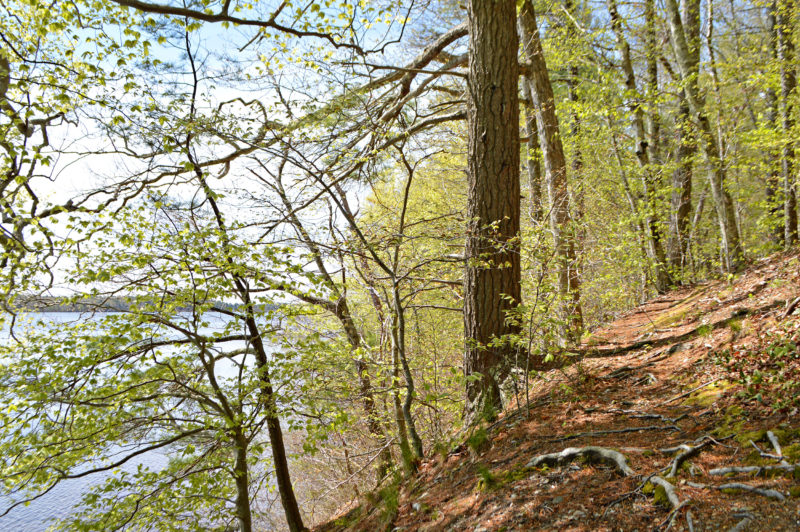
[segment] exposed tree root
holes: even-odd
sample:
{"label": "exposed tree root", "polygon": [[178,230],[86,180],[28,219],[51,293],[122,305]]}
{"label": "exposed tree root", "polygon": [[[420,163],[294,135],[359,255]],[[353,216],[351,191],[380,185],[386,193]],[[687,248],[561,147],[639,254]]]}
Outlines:
{"label": "exposed tree root", "polygon": [[662,487],[665,491],[666,496],[669,502],[673,509],[678,508],[681,504],[679,499],[672,484],[666,480],[658,476],[654,476],[650,478],[650,482],[657,485]]}
{"label": "exposed tree root", "polygon": [[778,464],[780,465],[766,466],[736,466],[711,469],[708,473],[711,475],[719,476],[729,474],[737,474],[741,473],[746,474],[751,474],[755,473],[757,476],[770,471],[782,471],[791,473],[800,468],[800,464],[793,465],[789,464]]}
{"label": "exposed tree root", "polygon": [[675,418],[671,418],[657,413],[642,412],[634,410],[613,409],[611,410],[606,410],[607,413],[620,414],[627,415],[633,418],[642,419],[657,419],[674,425],[679,421],[688,417],[688,414],[683,414]]}
{"label": "exposed tree root", "polygon": [[755,516],[748,512],[739,513],[734,516],[743,518],[734,526],[727,532],[742,532],[747,526],[751,521],[755,520]]}
{"label": "exposed tree root", "polygon": [[786,318],[794,312],[800,305],[800,297],[796,297],[791,303],[789,303],[782,317],[785,319]]}
{"label": "exposed tree root", "polygon": [[669,425],[667,426],[650,426],[608,430],[594,431],[572,434],[559,438],[548,440],[548,443],[557,443],[579,438],[588,437],[635,432],[661,430],[671,430],[681,432],[681,429],[675,425]]}
{"label": "exposed tree root", "polygon": [[527,464],[527,468],[533,468],[545,465],[552,467],[565,465],[577,459],[582,458],[586,459],[589,463],[602,463],[613,466],[625,476],[631,476],[636,473],[628,466],[626,457],[617,451],[605,448],[593,446],[578,448],[567,448],[559,452],[540,455],[533,458]]}
{"label": "exposed tree root", "polygon": [[665,405],[692,394],[693,393],[722,379],[719,377],[703,384],[692,389],[677,395],[669,399],[658,404],[657,406],[661,406]]}
{"label": "exposed tree root", "polygon": [[783,494],[773,489],[760,488],[741,483],[729,483],[721,485],[708,485],[691,482],[687,482],[688,485],[692,487],[704,489],[731,490],[741,490],[757,494],[769,498],[780,501],[783,501],[787,498]]}
{"label": "exposed tree root", "polygon": [[716,441],[708,437],[704,437],[699,445],[694,446],[682,445],[677,448],[672,448],[680,451],[672,462],[669,473],[667,474],[667,478],[674,478],[682,464],[688,459],[697,455],[705,448],[716,443]]}
{"label": "exposed tree root", "polygon": [[[696,336],[701,327],[709,327],[713,330],[728,326],[732,321],[742,318],[741,312],[736,312],[731,317],[719,320],[715,322],[701,325],[679,335],[650,339],[641,340],[625,346],[621,346],[608,349],[600,349],[592,347],[575,351],[580,355],[587,358],[598,358],[617,355],[648,347],[654,348],[685,341]],[[740,309],[751,315],[763,313],[767,311],[772,310],[785,304],[785,300],[775,300],[761,307],[752,309]]]}

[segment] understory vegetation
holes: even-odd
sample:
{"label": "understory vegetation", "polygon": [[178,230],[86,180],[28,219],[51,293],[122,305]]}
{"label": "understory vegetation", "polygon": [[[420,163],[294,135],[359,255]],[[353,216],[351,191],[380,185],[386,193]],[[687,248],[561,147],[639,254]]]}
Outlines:
{"label": "understory vegetation", "polygon": [[[443,501],[413,501],[416,480],[462,455],[482,497],[505,497],[510,487],[562,474],[577,463],[607,468],[626,483],[622,502],[653,494],[667,509],[670,526],[690,508],[673,487],[688,458],[725,446],[749,429],[764,431],[739,443],[758,448],[757,474],[780,470],[784,484],[764,488],[786,498],[796,491],[798,427],[787,422],[799,409],[797,299],[798,244],[798,7],[795,0],[504,1],[400,0],[76,0],[69,2],[9,1],[0,6],[0,402],[0,521],[73,480],[93,478],[74,509],[53,523],[64,530],[304,530],[344,511],[329,526],[401,526],[411,509],[443,527],[468,526],[445,516]],[[607,428],[563,434],[573,409],[594,404],[605,380],[656,388],[667,377],[626,364],[603,377],[585,361],[680,350],[690,341],[707,354],[717,381],[681,382],[660,392],[697,389],[670,406],[711,409],[719,417],[701,432],[684,427],[688,413],[614,407],[673,426],[681,436],[665,472],[602,443]],[[485,458],[513,416],[526,419],[526,434],[555,440],[502,471]],[[617,343],[602,327],[650,300],[680,292],[679,304],[653,313]],[[776,423],[766,428],[735,425],[741,404]],[[778,260],[781,275],[743,273]],[[761,489],[742,482],[719,491]],[[738,404],[716,403],[731,392]]]}

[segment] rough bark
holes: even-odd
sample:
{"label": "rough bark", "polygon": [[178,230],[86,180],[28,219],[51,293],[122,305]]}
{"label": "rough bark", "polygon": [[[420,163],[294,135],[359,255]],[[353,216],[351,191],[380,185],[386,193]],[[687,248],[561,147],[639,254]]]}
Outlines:
{"label": "rough bark", "polygon": [[[781,202],[781,195],[779,191],[781,187],[780,178],[780,172],[781,162],[775,150],[770,150],[766,156],[769,167],[765,185],[768,213],[769,211],[770,234],[774,242],[783,245],[785,236],[785,224],[783,220],[784,206]],[[766,18],[767,28],[767,35],[770,57],[774,63],[778,64],[778,45],[776,17],[777,2],[773,1],[768,5]],[[778,98],[776,92],[771,86],[764,91],[767,124],[770,129],[777,131],[779,111],[778,106]]]}
{"label": "rough bark", "polygon": [[784,244],[787,249],[797,243],[798,237],[798,217],[797,213],[794,136],[794,117],[793,104],[797,82],[796,78],[795,49],[793,40],[794,18],[794,0],[780,0],[777,5],[776,16],[777,42],[777,51],[780,67],[781,89],[781,114],[783,130],[785,139],[781,155],[781,162],[784,191]]}
{"label": "rough bark", "polygon": [[725,188],[725,169],[717,141],[712,131],[711,124],[706,112],[705,103],[699,92],[697,76],[693,75],[691,55],[681,15],[676,0],[666,0],[671,40],[678,64],[683,87],[693,119],[698,131],[699,143],[704,153],[709,169],[708,177],[715,204],[720,230],[721,242],[722,268],[729,272],[738,270],[743,264],[743,253],[732,199]]}
{"label": "rough bark", "polygon": [[519,18],[519,25],[525,57],[530,66],[530,73],[527,79],[536,112],[540,145],[544,162],[545,176],[550,204],[550,222],[556,253],[558,269],[559,294],[563,303],[562,311],[566,324],[564,336],[567,342],[573,343],[579,338],[583,327],[582,311],[580,301],[580,285],[577,267],[574,232],[569,209],[566,162],[560,136],[558,119],[556,114],[554,97],[541,44],[534,10],[530,0],[524,0]]}
{"label": "rough bark", "polygon": [[668,247],[669,251],[669,262],[674,271],[682,271],[687,265],[688,257],[690,219],[692,208],[693,156],[696,151],[696,145],[691,123],[688,105],[685,99],[685,95],[681,92],[679,99],[678,115],[676,119],[677,141],[677,148],[675,152],[675,159],[676,167],[672,175],[671,210],[671,235]]}
{"label": "rough bark", "polygon": [[[636,140],[635,152],[642,176],[645,205],[644,220],[647,231],[648,254],[653,264],[655,287],[659,293],[663,293],[673,284],[668,270],[661,227],[656,217],[657,208],[656,201],[656,181],[650,155],[656,146],[650,146],[645,125],[645,113],[641,104],[631,57],[630,47],[623,33],[622,22],[618,12],[616,0],[608,0],[608,8],[612,27],[621,59],[621,67],[628,96],[628,105],[632,118],[632,123]],[[653,117],[658,112],[652,109],[650,124],[652,132],[656,134],[658,119]],[[648,70],[654,67],[656,61],[648,61]],[[654,82],[657,84],[657,69],[655,73],[649,72],[656,78]]]}
{"label": "rough bark", "polygon": [[467,406],[468,418],[502,408],[499,386],[514,352],[513,347],[499,340],[505,335],[518,333],[519,328],[507,322],[507,314],[520,300],[519,220],[520,216],[519,152],[518,41],[516,30],[516,6],[513,0],[488,1],[484,0],[471,0],[468,8],[469,46],[469,74],[467,84],[468,144],[468,232],[466,246],[465,298],[464,309],[466,346],[465,363]]}

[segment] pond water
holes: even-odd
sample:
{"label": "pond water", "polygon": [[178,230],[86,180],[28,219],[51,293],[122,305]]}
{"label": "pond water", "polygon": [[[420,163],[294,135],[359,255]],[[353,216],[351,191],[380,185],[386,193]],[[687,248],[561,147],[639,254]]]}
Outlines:
{"label": "pond water", "polygon": [[[29,532],[44,532],[57,520],[68,516],[72,509],[80,503],[82,495],[92,487],[101,483],[113,473],[109,471],[80,478],[63,481],[46,494],[24,506],[17,506],[0,518],[0,531]],[[31,322],[41,321],[42,324],[34,326],[39,330],[49,324],[60,324],[95,319],[86,314],[71,312],[57,312],[27,315]],[[141,465],[157,470],[165,466],[168,460],[167,452],[160,450],[139,455],[123,465],[119,470],[133,472]],[[228,318],[220,314],[215,314],[205,318],[209,325],[200,331],[206,334],[223,329],[228,322]],[[0,495],[0,515],[6,511],[15,499]],[[10,341],[9,330],[7,324],[0,331],[0,344]],[[15,337],[24,339],[26,325],[15,327]],[[224,377],[226,373],[235,373],[234,368],[222,369],[220,377]],[[231,349],[237,346],[228,345]]]}

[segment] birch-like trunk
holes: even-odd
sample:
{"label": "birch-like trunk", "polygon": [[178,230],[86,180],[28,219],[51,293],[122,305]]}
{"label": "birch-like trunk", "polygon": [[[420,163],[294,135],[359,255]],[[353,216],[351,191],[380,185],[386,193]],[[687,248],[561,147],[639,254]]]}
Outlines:
{"label": "birch-like trunk", "polygon": [[530,0],[525,0],[520,11],[519,26],[526,60],[530,65],[530,74],[526,79],[530,86],[530,91],[536,112],[540,145],[542,152],[550,206],[550,222],[556,253],[558,271],[559,293],[562,300],[562,310],[566,324],[564,337],[567,342],[572,343],[579,341],[583,325],[582,312],[580,301],[580,285],[577,267],[574,230],[569,210],[566,162],[560,135],[553,93],[541,44],[534,10]]}
{"label": "birch-like trunk", "polygon": [[721,244],[722,268],[728,272],[737,271],[743,264],[744,255],[737,226],[733,202],[725,187],[726,173],[717,141],[705,109],[705,103],[699,92],[697,76],[693,74],[692,59],[681,15],[676,0],[666,0],[671,39],[677,60],[681,79],[689,108],[693,116],[693,120],[698,130],[698,142],[705,156],[709,168],[708,177],[715,204],[720,230]]}

